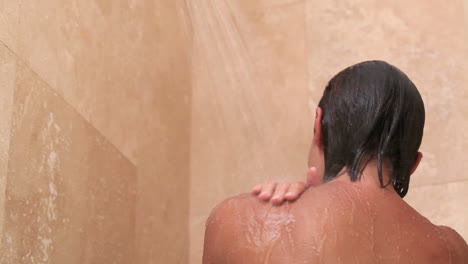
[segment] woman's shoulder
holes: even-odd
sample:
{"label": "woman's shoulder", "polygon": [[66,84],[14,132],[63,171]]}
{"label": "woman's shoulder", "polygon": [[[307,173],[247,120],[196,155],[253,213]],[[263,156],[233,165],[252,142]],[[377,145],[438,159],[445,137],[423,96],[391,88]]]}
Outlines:
{"label": "woman's shoulder", "polygon": [[453,259],[453,263],[468,263],[468,247],[467,243],[461,236],[461,235],[451,228],[446,226],[436,226],[444,236],[449,253]]}
{"label": "woman's shoulder", "polygon": [[284,204],[279,206],[273,205],[269,202],[265,202],[250,194],[242,194],[225,199],[213,209],[207,221],[205,235],[204,263],[226,263],[226,258],[230,260],[230,263],[243,263],[247,261],[250,263],[260,263],[265,254],[269,255],[273,253],[264,251],[272,247],[281,237],[285,230],[289,230],[293,229],[295,224],[294,217],[289,211],[290,204]]}

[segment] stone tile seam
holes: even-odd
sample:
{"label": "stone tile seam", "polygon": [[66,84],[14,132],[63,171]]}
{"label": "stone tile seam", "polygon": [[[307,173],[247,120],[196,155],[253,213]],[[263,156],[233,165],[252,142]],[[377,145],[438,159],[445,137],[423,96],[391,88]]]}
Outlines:
{"label": "stone tile seam", "polygon": [[[14,56],[17,61],[16,65],[21,64],[26,66],[30,71],[36,75],[36,77],[46,84],[47,88],[51,90],[55,95],[61,99],[80,117],[91,127],[103,138],[106,140],[109,145],[110,145],[125,159],[137,170],[137,165],[128,157],[110,140],[98,129],[89,121],[82,115],[79,112],[76,108],[72,105],[61,95],[57,91],[51,87],[49,83],[45,80],[33,69],[23,60],[7,45],[0,39],[0,44],[7,48]],[[12,122],[13,114],[13,109],[10,114],[10,123]],[[15,98],[15,91],[13,90],[12,98]],[[11,125],[10,127],[10,139],[11,137]],[[12,106],[13,108],[13,103]],[[8,152],[9,154],[9,149]],[[7,170],[8,172],[8,167]]]}

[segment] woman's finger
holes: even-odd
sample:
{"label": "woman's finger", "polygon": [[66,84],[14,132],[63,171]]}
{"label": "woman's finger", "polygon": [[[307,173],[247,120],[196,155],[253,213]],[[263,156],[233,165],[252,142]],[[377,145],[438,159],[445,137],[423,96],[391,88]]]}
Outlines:
{"label": "woman's finger", "polygon": [[258,196],[261,199],[266,201],[270,199],[276,187],[277,183],[275,182],[270,182],[266,184],[263,184],[261,192]]}
{"label": "woman's finger", "polygon": [[320,184],[321,182],[321,181],[318,174],[317,169],[314,167],[310,167],[307,173],[307,178],[306,182],[307,186],[315,186]]}
{"label": "woman's finger", "polygon": [[297,199],[305,190],[307,186],[306,183],[302,182],[295,182],[290,185],[287,192],[284,197],[286,198],[284,199],[291,201]]}
{"label": "woman's finger", "polygon": [[284,201],[284,197],[289,188],[290,184],[291,183],[278,183],[276,187],[273,195],[271,199],[274,204],[279,204],[283,202]]}
{"label": "woman's finger", "polygon": [[251,192],[255,195],[257,195],[261,193],[263,184],[259,184],[257,185],[253,188]]}

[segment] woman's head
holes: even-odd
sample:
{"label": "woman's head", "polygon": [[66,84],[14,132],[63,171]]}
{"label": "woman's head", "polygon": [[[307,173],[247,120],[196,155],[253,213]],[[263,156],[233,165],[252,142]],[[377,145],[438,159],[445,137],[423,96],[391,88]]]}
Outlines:
{"label": "woman's head", "polygon": [[[340,72],[330,80],[319,103],[320,127],[320,142],[314,142],[323,150],[324,166],[324,176],[323,181],[328,181],[336,177],[345,166],[352,181],[359,180],[366,163],[374,158],[377,163],[379,180],[381,185],[393,184],[395,191],[402,197],[406,194],[412,169],[418,158],[418,150],[421,143],[425,118],[425,113],[423,101],[417,89],[410,79],[401,71],[395,67],[383,61],[367,61],[349,67]],[[382,166],[386,161],[390,171],[390,182],[383,182]]]}

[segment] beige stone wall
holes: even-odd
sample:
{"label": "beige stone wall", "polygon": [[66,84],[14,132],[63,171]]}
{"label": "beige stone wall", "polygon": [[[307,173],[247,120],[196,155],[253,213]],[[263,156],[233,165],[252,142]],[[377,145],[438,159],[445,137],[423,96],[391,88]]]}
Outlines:
{"label": "beige stone wall", "polygon": [[425,156],[419,169],[415,174],[406,200],[434,223],[450,225],[468,239],[468,215],[465,208],[468,201],[467,150],[468,108],[465,103],[468,98],[467,80],[468,40],[464,2],[460,0],[447,2],[420,0],[415,1],[337,0],[333,1],[305,0],[207,1],[191,1],[189,6],[193,23],[194,42],[193,55],[191,168],[190,243],[190,263],[200,263],[202,251],[204,223],[213,206],[230,195],[249,191],[253,184],[270,179],[291,180],[304,179],[307,151],[312,135],[313,110],[316,106],[327,81],[340,70],[352,64],[368,59],[383,59],[399,67],[409,75],[418,87],[425,101],[427,118],[422,150]]}
{"label": "beige stone wall", "polygon": [[190,263],[200,263],[205,222],[213,206],[228,196],[247,191],[256,183],[271,179],[302,179],[307,163],[307,155],[313,119],[310,109],[313,104],[308,87],[305,11],[306,5],[304,1],[206,1],[191,1],[190,10],[193,21],[194,46],[193,50],[192,111],[190,227],[191,235]]}
{"label": "beige stone wall", "polygon": [[187,263],[188,245],[190,95],[190,54],[191,44],[189,16],[184,1],[145,0],[133,1],[114,0],[78,1],[27,1],[0,0],[0,257],[3,263]]}

